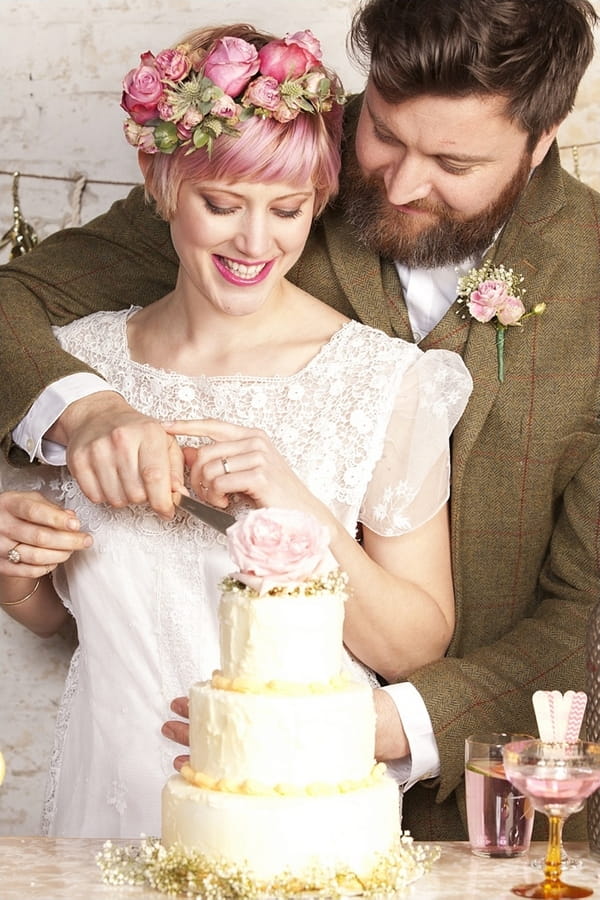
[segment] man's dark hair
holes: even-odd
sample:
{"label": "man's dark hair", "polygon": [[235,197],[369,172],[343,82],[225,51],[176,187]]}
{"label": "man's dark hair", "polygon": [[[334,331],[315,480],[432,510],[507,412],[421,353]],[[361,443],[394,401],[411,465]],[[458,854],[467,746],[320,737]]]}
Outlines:
{"label": "man's dark hair", "polygon": [[586,0],[365,0],[354,15],[348,42],[350,55],[368,71],[371,82],[387,102],[396,103],[425,94],[441,96],[501,95],[506,98],[508,116],[530,134],[530,145],[534,145],[542,134],[561,122],[573,107],[579,83],[592,58],[594,49],[593,28],[598,19],[592,4]]}

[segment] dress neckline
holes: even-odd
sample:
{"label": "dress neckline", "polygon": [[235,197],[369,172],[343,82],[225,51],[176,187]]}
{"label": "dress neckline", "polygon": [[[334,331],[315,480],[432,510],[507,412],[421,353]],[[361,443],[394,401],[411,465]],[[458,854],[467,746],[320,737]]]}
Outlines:
{"label": "dress neckline", "polygon": [[193,382],[232,382],[239,381],[264,383],[289,381],[299,377],[310,370],[313,366],[317,365],[320,359],[336,346],[341,339],[343,333],[358,327],[367,327],[351,319],[343,323],[304,365],[294,373],[278,375],[266,375],[235,373],[224,375],[190,375],[173,370],[155,366],[151,364],[134,360],[131,356],[127,334],[127,323],[130,317],[143,308],[131,305],[128,309],[119,311],[120,324],[121,350],[131,366],[141,372],[152,373],[173,378],[186,379]]}

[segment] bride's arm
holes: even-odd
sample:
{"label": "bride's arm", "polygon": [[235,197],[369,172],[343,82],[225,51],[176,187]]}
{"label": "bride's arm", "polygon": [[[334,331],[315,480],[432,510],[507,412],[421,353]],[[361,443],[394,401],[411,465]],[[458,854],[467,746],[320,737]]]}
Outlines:
{"label": "bride's arm", "polygon": [[46,575],[38,579],[0,576],[0,606],[4,612],[40,637],[49,637],[55,634],[65,625],[69,618],[69,614],[54,590],[50,576]]}
{"label": "bride's arm", "polygon": [[366,528],[364,550],[334,516],[327,506],[315,497],[295,474],[264,432],[214,420],[170,422],[168,429],[174,433],[209,437],[212,443],[185,450],[192,485],[202,499],[215,506],[227,507],[230,494],[244,494],[258,506],[277,506],[302,510],[313,514],[328,527],[331,535],[330,551],[349,578],[350,597],[346,608],[344,639],[351,652],[366,665],[389,681],[394,681],[416,668],[443,655],[453,630],[454,620],[448,525],[445,504],[425,524],[399,537],[381,537]]}
{"label": "bride's arm", "polygon": [[443,656],[453,633],[455,620],[447,507],[443,506],[430,520],[413,531],[396,537],[382,537],[363,526],[363,544],[362,548],[332,516],[327,524],[333,534],[331,549],[340,567],[348,574],[350,590],[344,623],[344,640],[347,647],[360,660],[390,682],[399,681],[417,668]]}

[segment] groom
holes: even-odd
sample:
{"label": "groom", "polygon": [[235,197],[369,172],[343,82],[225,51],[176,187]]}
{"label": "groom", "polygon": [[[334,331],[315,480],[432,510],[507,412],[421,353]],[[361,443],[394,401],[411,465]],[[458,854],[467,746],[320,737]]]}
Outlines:
{"label": "groom", "polygon": [[[474,377],[475,391],[452,439],[452,533],[457,625],[446,658],[415,671],[406,682],[375,691],[378,714],[377,752],[406,784],[403,826],[423,840],[465,839],[463,739],[474,731],[536,732],[531,696],[537,690],[583,688],[585,629],[590,610],[600,594],[600,240],[600,197],[562,170],[554,137],[569,110],[593,51],[594,8],[584,0],[367,0],[355,16],[350,37],[352,52],[368,66],[367,90],[348,104],[342,189],[338,202],[322,215],[291,277],[304,288],[352,317],[429,348],[447,348],[461,353]],[[61,321],[100,309],[150,302],[171,289],[177,265],[167,226],[144,204],[141,188],[85,228],[56,235],[0,273],[1,348],[4,380],[11,382],[0,418],[5,449],[18,461],[40,452],[58,463],[65,457],[89,497],[117,505],[147,501],[164,516],[172,515],[171,490],[183,477],[180,451],[157,423],[130,410],[121,398],[53,344],[46,320]],[[499,293],[511,275],[522,280],[524,311],[517,325],[505,325],[502,309],[488,305],[486,315],[457,300],[458,278],[489,261],[490,269],[474,279],[485,299],[490,279]],[[185,739],[185,723],[169,723],[169,734]],[[572,818],[570,837],[584,838],[582,822]],[[502,355],[496,346],[499,331],[505,339]]]}

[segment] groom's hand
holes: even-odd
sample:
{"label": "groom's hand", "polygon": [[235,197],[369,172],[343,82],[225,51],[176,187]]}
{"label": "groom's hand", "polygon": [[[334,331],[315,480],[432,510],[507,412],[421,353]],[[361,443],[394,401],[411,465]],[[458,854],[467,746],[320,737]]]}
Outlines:
{"label": "groom's hand", "polygon": [[[164,736],[176,742],[185,746],[189,746],[189,721],[169,720],[163,726],[161,730]],[[180,697],[173,700],[171,704],[171,710],[177,715],[185,719],[189,719],[189,703],[187,697]],[[185,763],[189,762],[189,756],[185,755],[181,755],[174,758],[174,766],[178,771]]]}
{"label": "groom's hand", "polygon": [[410,750],[406,736],[398,710],[394,702],[388,693],[381,689],[374,689],[373,694],[376,713],[376,733],[375,756],[378,761],[390,761],[404,758],[409,754]]}
{"label": "groom's hand", "polygon": [[111,390],[94,394],[71,403],[44,437],[66,446],[68,468],[87,497],[94,503],[103,502],[117,508],[132,504],[148,503],[159,515],[169,519],[174,513],[172,494],[180,491],[183,484],[184,461],[182,451],[173,435],[168,434],[159,421],[134,410],[123,397]]}

